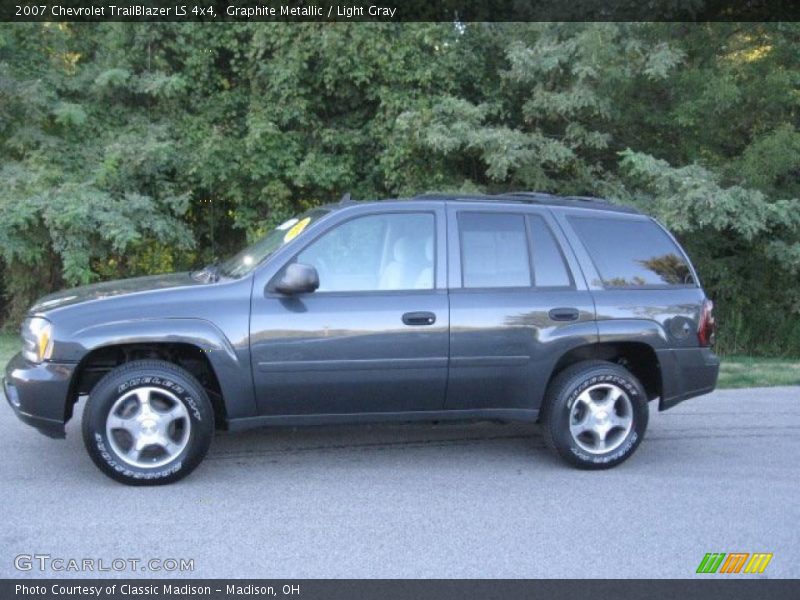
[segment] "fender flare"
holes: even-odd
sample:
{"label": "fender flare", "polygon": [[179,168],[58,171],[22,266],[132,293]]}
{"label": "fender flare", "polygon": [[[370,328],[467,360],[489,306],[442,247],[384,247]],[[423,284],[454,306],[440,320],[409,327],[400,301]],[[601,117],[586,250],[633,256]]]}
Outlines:
{"label": "fender flare", "polygon": [[628,342],[642,343],[651,347],[654,351],[670,347],[669,338],[667,332],[661,324],[654,320],[646,319],[612,319],[597,321],[599,343]]}
{"label": "fender flare", "polygon": [[193,318],[157,318],[119,321],[94,325],[76,331],[71,335],[72,341],[58,353],[67,361],[79,363],[94,351],[107,347],[132,344],[184,343],[200,348],[205,352],[220,385],[228,419],[257,416],[250,360],[249,347],[237,349],[219,328],[208,320]]}
{"label": "fender flare", "polygon": [[[588,330],[583,332],[582,340],[577,339],[570,327],[560,331],[554,339],[563,337],[565,342],[570,341],[558,347],[558,351],[551,356],[545,366],[548,376],[538,391],[543,399],[547,386],[559,368],[559,364],[568,356],[577,352],[579,357],[584,352],[586,360],[598,358],[597,354],[604,345],[637,343],[650,348],[658,359],[662,351],[666,351],[670,346],[668,334],[661,324],[656,321],[648,319],[615,319],[611,320],[600,320],[591,322],[595,332],[594,336],[588,335]],[[662,382],[664,378],[663,367],[660,359],[656,367]]]}

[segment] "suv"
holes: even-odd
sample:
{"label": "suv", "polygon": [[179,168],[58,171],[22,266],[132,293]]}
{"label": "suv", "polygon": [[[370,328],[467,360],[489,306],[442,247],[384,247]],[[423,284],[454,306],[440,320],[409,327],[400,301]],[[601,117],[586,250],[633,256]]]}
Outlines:
{"label": "suv", "polygon": [[411,199],[341,203],[319,207],[286,222],[227,261],[198,271],[108,282],[67,290],[42,298],[31,309],[22,327],[23,350],[7,365],[4,392],[17,417],[51,437],[62,437],[78,397],[88,395],[83,417],[83,438],[92,460],[108,476],[128,484],[170,483],[187,475],[203,460],[216,429],[239,430],[253,427],[398,420],[484,419],[541,422],[546,441],[565,461],[584,469],[609,468],[626,460],[640,443],[648,422],[648,401],[658,399],[660,411],[715,388],[720,362],[711,349],[715,330],[712,308],[687,257],[672,236],[653,219],[634,210],[593,199],[516,192],[498,196],[427,195]]}

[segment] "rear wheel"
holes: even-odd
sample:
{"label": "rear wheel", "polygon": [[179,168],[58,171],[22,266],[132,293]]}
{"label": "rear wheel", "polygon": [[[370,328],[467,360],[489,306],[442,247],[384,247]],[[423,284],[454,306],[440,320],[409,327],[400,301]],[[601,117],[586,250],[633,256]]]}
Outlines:
{"label": "rear wheel", "polygon": [[628,371],[619,365],[603,361],[586,361],[567,368],[550,383],[542,409],[542,419],[546,441],[564,460],[577,467],[587,469],[601,469],[613,467],[629,458],[638,446],[646,430],[648,419],[648,408],[646,394],[640,382]]}
{"label": "rear wheel", "polygon": [[129,485],[151,485],[171,483],[188,475],[202,460],[210,445],[214,429],[213,410],[205,390],[191,374],[171,363],[147,360],[128,363],[117,368],[104,377],[93,389],[84,410],[83,435],[86,448],[95,464],[109,477]]}

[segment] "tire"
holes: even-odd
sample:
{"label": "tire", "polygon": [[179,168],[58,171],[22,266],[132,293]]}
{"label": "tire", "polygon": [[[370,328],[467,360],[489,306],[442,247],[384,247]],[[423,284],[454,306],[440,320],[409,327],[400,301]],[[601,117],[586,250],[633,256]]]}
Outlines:
{"label": "tire", "polygon": [[545,442],[562,458],[573,466],[583,469],[605,469],[613,467],[625,461],[634,453],[645,433],[648,421],[648,407],[646,394],[642,385],[629,371],[617,364],[599,360],[582,362],[569,367],[557,375],[549,385],[542,407],[542,420]]}
{"label": "tire", "polygon": [[115,480],[130,485],[160,485],[176,482],[191,473],[200,463],[209,449],[214,431],[214,410],[203,387],[190,373],[168,362],[153,360],[144,360],[127,363],[115,369],[102,378],[91,392],[83,413],[83,437],[86,448],[93,461],[103,473]]}

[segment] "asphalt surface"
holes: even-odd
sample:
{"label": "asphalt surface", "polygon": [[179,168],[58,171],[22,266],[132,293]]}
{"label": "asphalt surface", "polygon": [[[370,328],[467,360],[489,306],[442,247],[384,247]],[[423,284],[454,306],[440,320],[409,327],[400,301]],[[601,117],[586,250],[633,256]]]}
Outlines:
{"label": "asphalt surface", "polygon": [[[764,577],[800,577],[800,386],[715,392],[659,414],[652,403],[650,427],[635,456],[615,470],[587,473],[568,468],[546,450],[536,426],[492,424],[428,424],[265,430],[218,435],[206,460],[187,480],[166,487],[132,488],[111,481],[95,468],[83,449],[77,417],[69,424],[67,441],[50,440],[17,421],[4,401],[0,411],[0,500],[4,522],[0,530],[0,577],[37,576],[88,576],[93,573],[16,571],[13,558],[21,554],[47,554],[54,558],[103,559],[108,567],[113,558],[194,558],[194,571],[166,576],[269,578],[379,577],[442,578],[507,577],[691,577],[706,552],[773,552]],[[107,576],[161,576],[165,573],[121,571],[100,574]]]}

